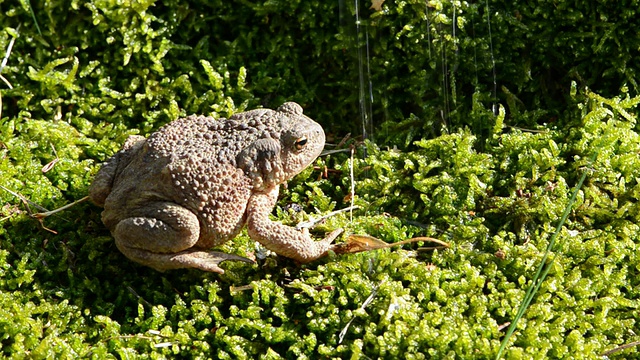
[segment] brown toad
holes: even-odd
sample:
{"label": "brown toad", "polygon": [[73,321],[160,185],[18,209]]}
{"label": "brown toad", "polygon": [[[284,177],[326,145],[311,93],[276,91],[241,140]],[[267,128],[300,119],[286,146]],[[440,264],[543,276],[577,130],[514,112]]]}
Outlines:
{"label": "brown toad", "polygon": [[121,150],[105,163],[98,173],[90,189],[90,197],[95,204],[105,207],[101,219],[110,230],[120,251],[132,260],[159,270],[191,267],[207,271],[222,273],[219,263],[225,260],[250,260],[233,255],[208,250],[234,238],[247,223],[249,236],[276,253],[305,263],[323,256],[338,233],[334,231],[322,241],[313,241],[307,231],[300,231],[270,220],[269,216],[277,200],[280,185],[300,172],[319,156],[325,142],[325,136],[321,126],[303,114],[302,107],[290,101],[276,110],[260,109],[237,114],[227,119],[215,120],[211,117],[191,116],[171,122],[148,137],[133,136],[128,139]]}

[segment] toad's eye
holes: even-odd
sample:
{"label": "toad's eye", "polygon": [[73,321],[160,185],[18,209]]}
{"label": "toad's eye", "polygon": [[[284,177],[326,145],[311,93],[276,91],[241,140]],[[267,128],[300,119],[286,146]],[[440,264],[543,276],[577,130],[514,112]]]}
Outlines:
{"label": "toad's eye", "polygon": [[307,138],[305,137],[301,137],[297,139],[294,144],[296,149],[298,150],[302,150],[307,143]]}

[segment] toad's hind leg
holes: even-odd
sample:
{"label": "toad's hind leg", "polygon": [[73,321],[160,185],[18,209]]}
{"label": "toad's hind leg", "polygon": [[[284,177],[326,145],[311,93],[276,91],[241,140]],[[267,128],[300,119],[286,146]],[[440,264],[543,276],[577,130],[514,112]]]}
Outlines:
{"label": "toad's hind leg", "polygon": [[218,266],[224,260],[235,260],[253,262],[248,259],[233,255],[194,248],[198,241],[200,228],[197,217],[191,211],[172,203],[161,202],[145,206],[143,212],[144,216],[129,217],[117,223],[112,232],[118,249],[127,257],[132,260],[160,271],[182,268],[196,268],[206,271],[221,273],[225,271]]}

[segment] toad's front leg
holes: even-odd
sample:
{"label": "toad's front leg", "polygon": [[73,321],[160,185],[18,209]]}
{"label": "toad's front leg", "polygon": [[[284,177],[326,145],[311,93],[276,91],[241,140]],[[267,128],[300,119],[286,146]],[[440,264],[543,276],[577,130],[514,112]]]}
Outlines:
{"label": "toad's front leg", "polygon": [[293,259],[302,263],[306,263],[312,261],[325,255],[330,248],[333,240],[339,235],[340,231],[335,231],[331,233],[324,239],[320,241],[314,241],[307,231],[299,231],[294,228],[270,220],[269,216],[277,200],[279,189],[277,187],[270,191],[262,193],[254,193],[249,200],[247,208],[247,227],[249,236],[262,244],[268,249],[280,255]]}

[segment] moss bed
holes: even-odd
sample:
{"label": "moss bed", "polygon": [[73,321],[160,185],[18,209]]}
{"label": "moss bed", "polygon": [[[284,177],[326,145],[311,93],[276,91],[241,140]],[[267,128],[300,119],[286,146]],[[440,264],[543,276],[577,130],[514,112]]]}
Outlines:
{"label": "moss bed", "polygon": [[[640,146],[637,86],[640,42],[637,5],[543,1],[534,7],[528,2],[394,1],[372,2],[248,1],[60,0],[30,1],[0,0],[0,51],[6,60],[2,69],[0,133],[0,355],[7,358],[199,358],[340,358],[473,359],[495,358],[509,323],[513,320],[566,207],[573,206],[552,250],[552,267],[502,355],[507,359],[637,357],[640,313]],[[130,134],[146,135],[173,119],[195,112],[222,117],[258,106],[273,108],[288,100],[297,101],[324,126],[331,144],[346,151],[324,156],[290,182],[272,216],[289,224],[347,206],[353,201],[360,209],[332,217],[312,231],[317,235],[342,226],[348,234],[367,234],[391,243],[419,236],[435,237],[452,245],[448,249],[426,250],[427,243],[341,256],[333,254],[304,267],[272,254],[252,265],[227,262],[223,276],[188,269],[163,273],[134,264],[119,253],[100,219],[100,208],[86,202],[40,222],[29,213],[56,208],[83,197],[101,163],[116,152]],[[246,232],[220,249],[243,256],[258,251]],[[570,195],[584,173],[587,177],[572,205]],[[351,193],[351,171],[355,182],[355,198]]]}

